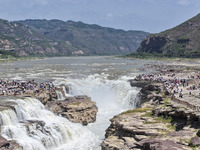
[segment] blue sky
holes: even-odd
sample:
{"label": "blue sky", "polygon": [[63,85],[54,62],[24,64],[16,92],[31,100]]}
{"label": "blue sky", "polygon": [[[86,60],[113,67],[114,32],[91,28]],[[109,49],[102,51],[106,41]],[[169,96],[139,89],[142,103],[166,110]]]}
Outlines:
{"label": "blue sky", "polygon": [[173,27],[200,13],[200,0],[0,0],[0,18],[12,21],[14,20],[35,19],[53,19],[80,21],[91,24],[96,24],[107,27],[112,27],[117,29],[132,30],[141,30],[153,33],[157,33],[162,31]]}

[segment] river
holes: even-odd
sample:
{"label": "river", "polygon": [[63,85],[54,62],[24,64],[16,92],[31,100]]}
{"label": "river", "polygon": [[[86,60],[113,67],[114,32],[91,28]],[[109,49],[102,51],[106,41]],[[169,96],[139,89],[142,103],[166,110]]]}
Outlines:
{"label": "river", "polygon": [[[102,57],[61,57],[12,62],[0,64],[0,78],[7,79],[17,79],[21,80],[34,79],[38,82],[51,81],[56,85],[65,84],[70,85],[70,90],[67,96],[80,95],[85,95],[89,96],[97,103],[98,111],[97,119],[95,123],[92,123],[87,126],[83,126],[78,124],[69,122],[67,119],[57,116],[45,109],[43,105],[38,100],[31,98],[22,99],[10,98],[6,98],[6,101],[18,103],[16,107],[15,105],[16,112],[9,110],[4,110],[0,112],[2,129],[1,133],[4,138],[11,140],[16,140],[24,149],[31,150],[85,150],[89,149],[93,150],[100,149],[100,144],[104,138],[105,131],[110,124],[109,119],[123,111],[130,109],[134,109],[138,103],[137,94],[139,89],[131,87],[128,81],[129,79],[133,79],[136,75],[143,73],[150,73],[154,71],[150,68],[146,67],[145,64],[154,64],[156,61],[144,60],[132,60],[100,56]],[[45,132],[40,130],[36,127],[28,125],[28,130],[24,123],[30,120],[36,120],[45,124],[40,127],[45,129]],[[2,102],[5,98],[1,98]]]}

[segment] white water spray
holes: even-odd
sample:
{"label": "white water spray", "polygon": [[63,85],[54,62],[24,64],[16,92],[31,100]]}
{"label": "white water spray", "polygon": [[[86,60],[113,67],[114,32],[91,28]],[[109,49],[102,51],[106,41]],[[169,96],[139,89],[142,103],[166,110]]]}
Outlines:
{"label": "white water spray", "polygon": [[24,99],[7,99],[6,101],[16,102],[15,108],[10,108],[0,111],[0,121],[2,128],[1,132],[2,136],[9,140],[15,140],[22,146],[24,150],[85,150],[90,149],[94,143],[96,138],[91,132],[84,128],[80,125],[76,124],[70,122],[66,119],[55,115],[51,112],[45,109],[43,105],[41,104],[39,100],[32,98],[28,98]]}
{"label": "white water spray", "polygon": [[98,110],[97,119],[95,123],[91,124],[88,125],[88,129],[92,131],[94,134],[99,136],[99,140],[96,144],[96,147],[92,149],[100,149],[99,145],[104,137],[105,132],[106,128],[110,125],[109,119],[123,111],[130,109],[136,108],[139,101],[137,97],[138,89],[131,87],[129,81],[128,83],[128,79],[131,79],[127,77],[122,77],[116,80],[109,80],[107,74],[101,73],[103,74],[97,74],[88,76],[87,78],[77,79],[67,79],[64,81],[60,81],[60,85],[66,83],[71,85],[71,91],[70,89],[71,94],[76,95],[87,95],[91,97],[93,101],[97,103]]}
{"label": "white water spray", "polygon": [[58,101],[59,100],[65,100],[65,98],[61,91],[56,91]]}

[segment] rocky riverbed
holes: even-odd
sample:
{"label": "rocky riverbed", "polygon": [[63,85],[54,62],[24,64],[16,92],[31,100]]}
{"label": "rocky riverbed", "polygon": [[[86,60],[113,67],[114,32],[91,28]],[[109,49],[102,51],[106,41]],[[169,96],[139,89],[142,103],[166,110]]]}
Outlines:
{"label": "rocky riverbed", "polygon": [[[113,117],[110,125],[106,131],[105,139],[102,144],[102,150],[124,150],[128,149],[141,150],[178,150],[176,149],[185,150],[200,149],[200,113],[198,109],[199,76],[198,67],[193,67],[186,70],[186,67],[179,67],[179,70],[173,66],[165,67],[166,69],[154,74],[137,76],[134,80],[129,81],[132,86],[136,86],[141,88],[139,95],[141,99],[141,106],[137,109],[129,110]],[[191,89],[193,94],[189,95],[190,86],[197,88]],[[181,79],[185,79],[187,82],[182,81]],[[178,92],[173,90],[179,90]],[[182,96],[179,94],[182,93]]]}

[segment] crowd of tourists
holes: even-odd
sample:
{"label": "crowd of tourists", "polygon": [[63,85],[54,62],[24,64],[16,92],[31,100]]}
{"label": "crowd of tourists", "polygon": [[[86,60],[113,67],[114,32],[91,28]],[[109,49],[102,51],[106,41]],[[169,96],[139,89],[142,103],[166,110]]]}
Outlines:
{"label": "crowd of tourists", "polygon": [[[192,95],[193,91],[195,91],[199,90],[198,92],[200,96],[200,83],[199,85],[197,81],[196,84],[191,84],[190,81],[192,79],[200,80],[200,77],[199,79],[198,74],[196,77],[191,75],[180,79],[177,75],[176,71],[166,71],[158,74],[143,74],[136,77],[136,79],[144,80],[149,81],[155,81],[162,82],[164,85],[167,91],[176,97],[183,98],[184,94],[187,93],[189,94],[187,95]],[[184,89],[184,93],[183,91]]]}
{"label": "crowd of tourists", "polygon": [[6,80],[0,79],[0,95],[19,95],[34,94],[38,94],[45,90],[48,90],[50,92],[55,92],[55,88],[52,82],[46,82],[38,84],[33,80],[24,81],[18,80]]}

